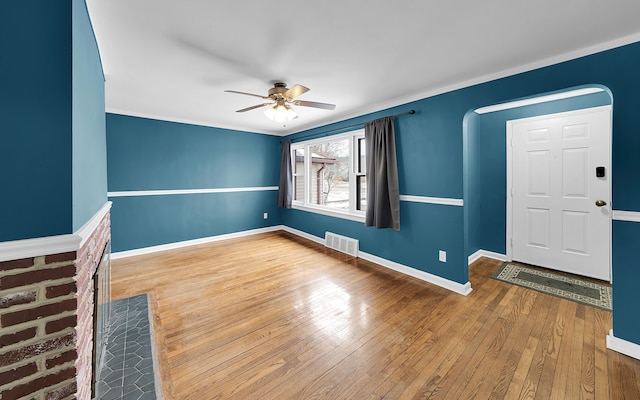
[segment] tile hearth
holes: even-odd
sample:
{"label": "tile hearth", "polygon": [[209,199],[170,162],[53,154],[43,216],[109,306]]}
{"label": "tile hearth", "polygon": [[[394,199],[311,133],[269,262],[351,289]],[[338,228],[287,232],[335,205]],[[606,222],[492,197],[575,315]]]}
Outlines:
{"label": "tile hearth", "polygon": [[104,361],[99,380],[96,385],[96,399],[107,400],[153,400],[162,398],[156,394],[156,377],[154,371],[155,362],[152,350],[153,340],[152,342],[148,301],[147,294],[111,302],[111,319],[110,328]]}

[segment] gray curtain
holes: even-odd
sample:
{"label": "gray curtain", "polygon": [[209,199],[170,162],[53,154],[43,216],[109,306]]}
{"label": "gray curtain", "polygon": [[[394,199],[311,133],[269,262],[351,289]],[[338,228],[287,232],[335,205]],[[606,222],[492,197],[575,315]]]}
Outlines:
{"label": "gray curtain", "polygon": [[289,140],[281,141],[282,151],[282,156],[281,161],[279,182],[278,199],[278,207],[285,208],[291,208],[293,194],[292,189],[293,183],[292,176],[291,149],[290,150],[291,143]]}
{"label": "gray curtain", "polygon": [[365,124],[365,133],[367,165],[367,204],[365,225],[380,228],[391,228],[395,230],[400,230],[400,204],[394,128],[394,117],[385,117]]}

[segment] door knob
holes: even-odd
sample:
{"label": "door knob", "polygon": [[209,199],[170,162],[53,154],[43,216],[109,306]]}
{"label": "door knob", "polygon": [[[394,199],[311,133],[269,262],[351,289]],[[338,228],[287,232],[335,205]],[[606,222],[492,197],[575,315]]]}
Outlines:
{"label": "door knob", "polygon": [[597,207],[602,207],[606,205],[607,204],[606,201],[602,200],[597,200],[596,199],[595,204]]}

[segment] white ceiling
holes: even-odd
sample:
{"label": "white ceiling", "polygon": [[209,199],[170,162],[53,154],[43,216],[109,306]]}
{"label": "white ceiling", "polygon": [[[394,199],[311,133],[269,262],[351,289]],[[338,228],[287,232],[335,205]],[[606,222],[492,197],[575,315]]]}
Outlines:
{"label": "white ceiling", "polygon": [[[406,0],[276,1],[254,0],[87,0],[101,54],[106,80],[106,109],[111,112],[255,132],[283,135],[383,109],[447,90],[515,73],[640,40],[640,0],[508,0],[460,1]],[[266,118],[262,108],[238,114],[234,111],[265,102],[260,98],[223,92],[228,89],[265,95],[275,81],[304,85],[312,89],[297,99],[337,104],[335,111],[293,106],[300,117],[283,126]]]}

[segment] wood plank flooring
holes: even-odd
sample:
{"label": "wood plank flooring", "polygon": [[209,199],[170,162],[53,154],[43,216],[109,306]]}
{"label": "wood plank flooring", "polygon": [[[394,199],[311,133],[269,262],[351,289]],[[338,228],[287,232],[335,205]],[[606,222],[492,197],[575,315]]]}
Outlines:
{"label": "wood plank flooring", "polygon": [[355,259],[287,233],[277,232],[112,261],[112,293],[114,300],[148,292],[152,309],[165,399],[626,399],[640,399],[640,361],[606,349],[605,338],[611,326],[611,313],[491,279],[500,262],[483,258],[469,267],[473,292],[466,297],[360,259]]}

